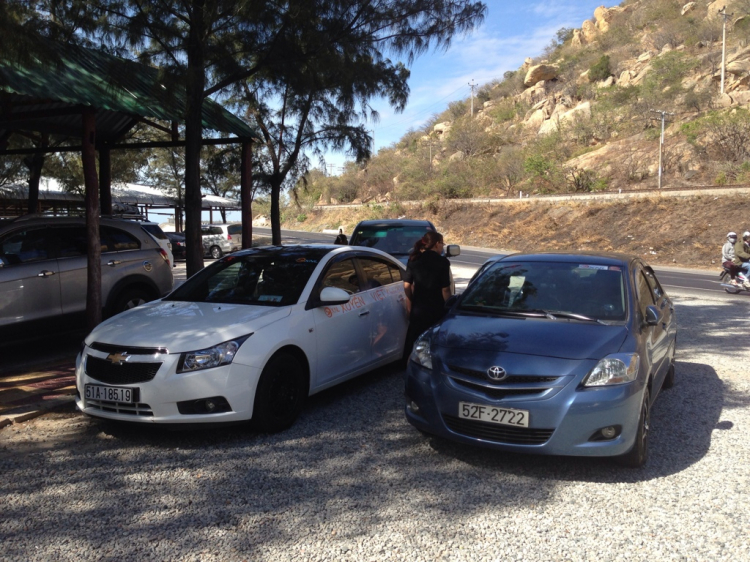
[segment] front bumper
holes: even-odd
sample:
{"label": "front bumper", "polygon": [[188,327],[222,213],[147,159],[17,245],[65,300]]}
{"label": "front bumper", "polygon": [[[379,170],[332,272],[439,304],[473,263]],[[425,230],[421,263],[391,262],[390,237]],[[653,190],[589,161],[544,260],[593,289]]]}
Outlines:
{"label": "front bumper", "polygon": [[[139,374],[135,377],[118,373],[115,365],[107,366],[108,353],[95,350],[87,346],[76,361],[77,408],[87,415],[108,419],[139,423],[185,424],[235,422],[251,419],[255,392],[260,373],[260,369],[236,363],[189,373],[176,373],[180,354],[133,355],[126,361],[131,365],[143,366],[143,371],[149,371],[148,375]],[[137,389],[136,401],[132,403],[87,399],[85,390],[87,384],[111,387]],[[205,400],[213,397],[224,397],[229,404],[229,410],[218,413],[180,414],[178,403]],[[87,358],[94,358],[104,368],[94,376],[87,372]],[[152,379],[127,382],[128,378],[145,378],[155,371]]]}
{"label": "front bumper", "polygon": [[[539,395],[526,397],[521,395],[496,400],[484,397],[479,393],[452,383],[449,377],[426,369],[410,360],[407,370],[405,393],[405,413],[408,421],[422,431],[466,444],[513,452],[576,456],[616,456],[628,452],[634,444],[643,395],[644,385],[641,381],[608,387],[582,388],[578,383],[581,377],[570,375],[557,387]],[[529,411],[529,428],[514,427],[462,419],[458,417],[459,401],[497,407]],[[599,430],[611,426],[617,427],[618,434],[613,439],[602,439]]]}

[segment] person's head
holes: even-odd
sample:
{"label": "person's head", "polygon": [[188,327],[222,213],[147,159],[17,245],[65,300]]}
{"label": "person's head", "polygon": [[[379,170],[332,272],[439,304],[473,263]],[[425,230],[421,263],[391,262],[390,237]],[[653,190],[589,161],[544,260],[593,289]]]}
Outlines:
{"label": "person's head", "polygon": [[413,251],[410,257],[410,260],[415,259],[421,252],[431,250],[442,253],[443,247],[443,235],[434,231],[428,231],[422,238],[415,243]]}
{"label": "person's head", "polygon": [[737,235],[736,233],[732,231],[727,234],[727,240],[731,242],[731,243],[735,243],[737,240]]}
{"label": "person's head", "polygon": [[750,231],[745,231],[743,234],[743,241],[748,241],[750,238]]}

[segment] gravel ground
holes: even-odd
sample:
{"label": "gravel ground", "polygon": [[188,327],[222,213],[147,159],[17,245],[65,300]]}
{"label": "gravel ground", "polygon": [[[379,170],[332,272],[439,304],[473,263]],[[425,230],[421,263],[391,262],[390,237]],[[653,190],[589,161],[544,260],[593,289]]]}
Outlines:
{"label": "gravel ground", "polygon": [[73,413],[51,415],[0,431],[0,560],[329,560],[750,560],[750,512],[746,506],[750,489],[750,445],[742,430],[750,428],[750,350],[748,346],[750,299],[712,300],[684,295],[675,298],[680,326],[676,387],[661,394],[652,414],[651,459],[645,468],[631,471],[601,459],[556,458],[501,454],[423,437],[403,420],[401,371],[383,370],[314,397],[293,429],[278,435],[261,435],[243,427],[176,433],[100,423]]}

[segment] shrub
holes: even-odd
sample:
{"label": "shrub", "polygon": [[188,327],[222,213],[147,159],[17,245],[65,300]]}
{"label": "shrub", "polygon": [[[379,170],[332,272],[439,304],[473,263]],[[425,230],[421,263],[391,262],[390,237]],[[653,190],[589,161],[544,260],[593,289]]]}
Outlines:
{"label": "shrub", "polygon": [[591,82],[595,82],[607,79],[611,74],[610,65],[610,59],[608,55],[603,55],[598,61],[589,68],[588,79]]}

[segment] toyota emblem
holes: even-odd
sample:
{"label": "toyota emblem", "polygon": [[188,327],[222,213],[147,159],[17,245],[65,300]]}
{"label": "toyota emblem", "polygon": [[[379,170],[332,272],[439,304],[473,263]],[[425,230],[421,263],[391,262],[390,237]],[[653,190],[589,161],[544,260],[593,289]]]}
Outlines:
{"label": "toyota emblem", "polygon": [[507,372],[501,367],[497,366],[493,366],[487,370],[487,375],[490,379],[494,381],[498,381],[502,380],[507,376]]}

